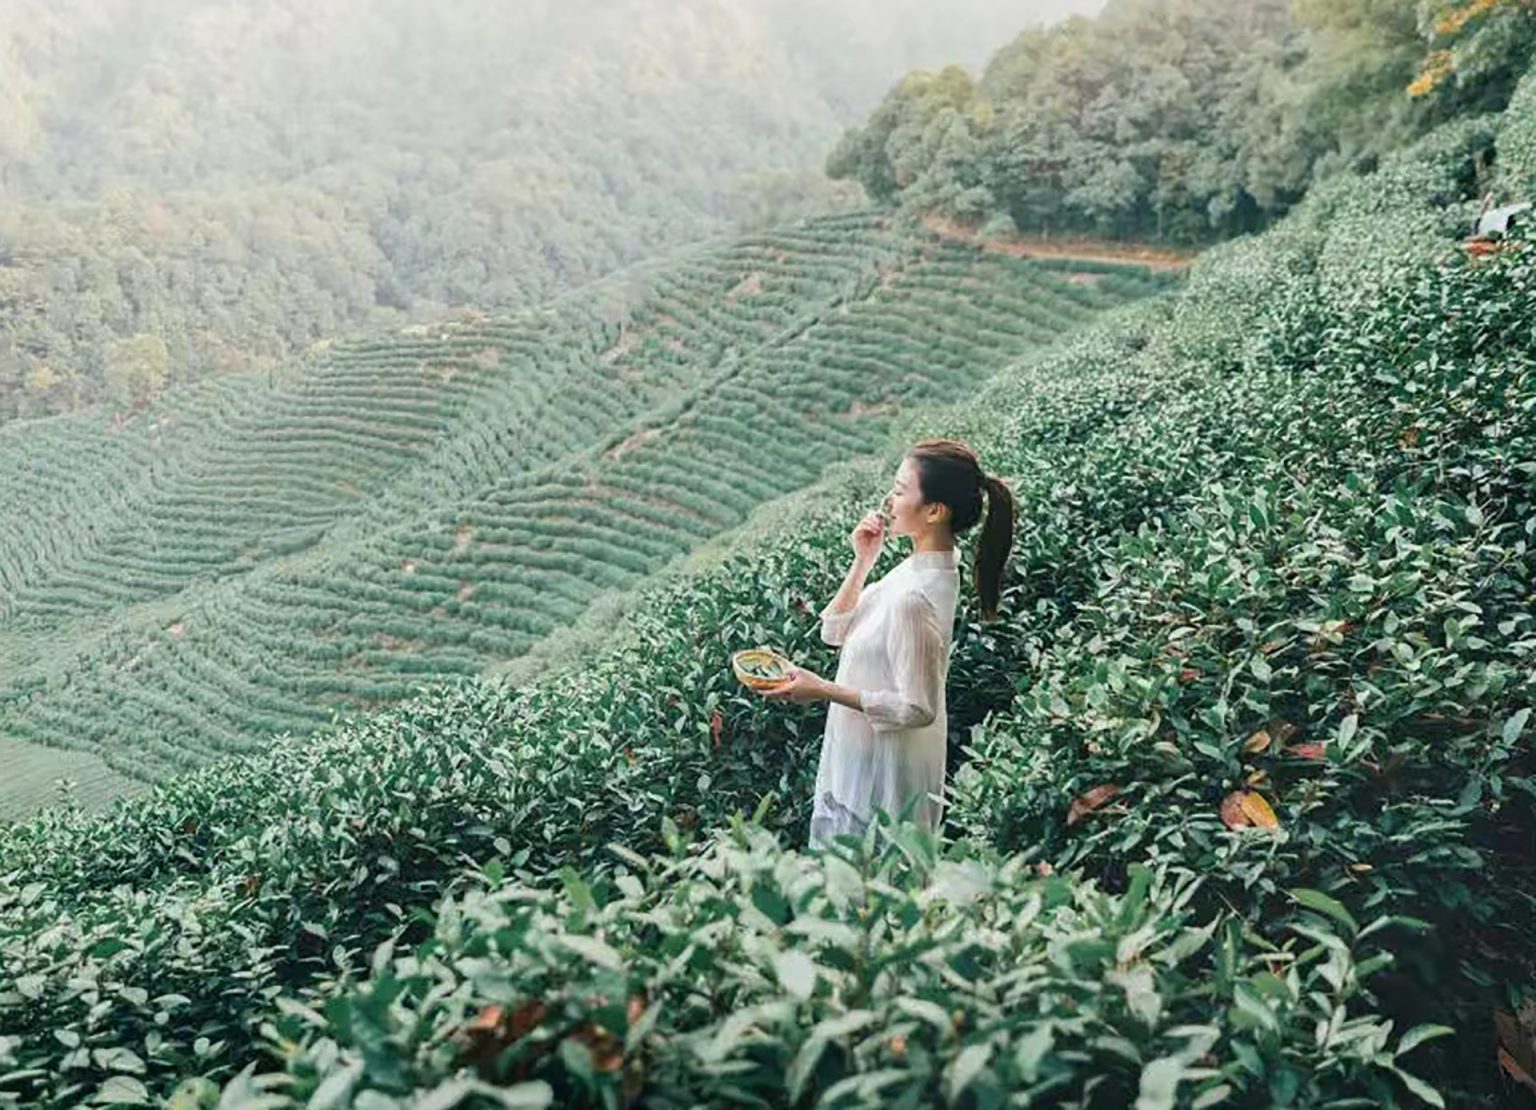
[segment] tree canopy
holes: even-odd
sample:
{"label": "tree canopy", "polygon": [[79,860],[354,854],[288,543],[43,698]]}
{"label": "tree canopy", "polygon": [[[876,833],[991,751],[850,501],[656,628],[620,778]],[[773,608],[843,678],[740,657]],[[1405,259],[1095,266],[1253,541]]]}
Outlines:
{"label": "tree canopy", "polygon": [[1455,3],[1403,0],[1257,0],[1237,6],[1217,0],[1113,0],[1100,16],[1025,31],[995,55],[978,80],[959,67],[904,77],[863,125],[846,132],[827,162],[830,177],[857,180],[872,198],[1002,231],[1073,232],[1187,242],[1204,241],[1261,227],[1294,205],[1318,177],[1347,168],[1362,169],[1435,124],[1457,116],[1502,109],[1531,58],[1536,38],[1536,6],[1528,0],[1459,0]]}

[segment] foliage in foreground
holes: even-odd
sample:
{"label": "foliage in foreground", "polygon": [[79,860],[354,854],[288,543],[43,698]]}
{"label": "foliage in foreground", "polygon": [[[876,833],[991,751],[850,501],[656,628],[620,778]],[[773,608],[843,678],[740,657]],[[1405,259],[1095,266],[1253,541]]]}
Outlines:
{"label": "foliage in foreground", "polygon": [[497,877],[443,904],[430,939],[409,948],[389,940],[373,954],[371,980],[324,1000],[285,1000],[266,1032],[287,1064],[287,1074],[239,1077],[224,1089],[190,1082],[179,1096],[188,1107],[621,1106],[643,1091],[646,1106],[994,1107],[1022,1101],[1158,1109],[1182,1105],[1314,1103],[1348,1093],[1370,1097],[1359,1105],[1398,1105],[1394,1080],[1425,1090],[1399,1058],[1444,1028],[1401,1029],[1363,1009],[1368,975],[1391,959],[1374,948],[1382,917],[1346,940],[1317,892],[1296,891],[1303,911],[1275,944],[1246,933],[1235,918],[1196,922],[1189,908],[1201,880],[1174,868],[1136,868],[1127,892],[1115,896],[968,844],[945,849],[912,825],[880,825],[823,853],[797,855],[760,826],[738,821],[697,850],[647,858],[615,846],[622,866],[590,881],[567,869],[561,888],[532,887]]}

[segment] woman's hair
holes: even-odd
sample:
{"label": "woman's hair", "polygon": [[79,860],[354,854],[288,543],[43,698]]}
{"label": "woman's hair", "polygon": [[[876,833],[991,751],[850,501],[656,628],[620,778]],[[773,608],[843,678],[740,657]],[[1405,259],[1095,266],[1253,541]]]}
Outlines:
{"label": "woman's hair", "polygon": [[906,455],[913,461],[923,502],[945,504],[950,510],[950,530],[957,536],[969,530],[981,519],[985,494],[985,522],[973,555],[972,573],[984,620],[995,619],[1001,592],[1003,572],[1013,544],[1016,506],[1012,491],[999,479],[985,474],[974,451],[956,440],[926,439],[909,448]]}

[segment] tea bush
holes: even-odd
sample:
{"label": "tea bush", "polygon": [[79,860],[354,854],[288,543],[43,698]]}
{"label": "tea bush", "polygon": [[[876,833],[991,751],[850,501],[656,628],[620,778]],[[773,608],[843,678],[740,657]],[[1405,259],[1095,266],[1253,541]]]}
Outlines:
{"label": "tea bush", "polygon": [[[1491,950],[1518,966],[1533,905],[1529,868],[1536,794],[1528,752],[1536,643],[1536,503],[1535,267],[1525,258],[1486,267],[1441,271],[1318,334],[1310,356],[1232,382],[1220,402],[1262,417],[1266,453],[1247,480],[1212,484],[1175,529],[1126,536],[1093,602],[1034,664],[1028,688],[1010,713],[981,730],[956,785],[956,822],[1008,848],[1038,850],[1062,868],[1080,863],[1104,876],[1131,860],[1174,861],[1214,877],[1209,888],[1259,921],[1282,911],[1288,885],[1321,887],[1355,913],[1400,911],[1431,919],[1452,970],[1426,960],[1418,968],[1438,1005],[1463,996],[1445,978],[1488,976]],[[1220,810],[1224,797],[1249,788],[1271,796],[1282,829],[1265,842],[1227,831]],[[1105,784],[1118,790],[1112,806],[1070,828],[1072,801]]]}
{"label": "tea bush", "polygon": [[1506,200],[1525,200],[1536,203],[1536,66],[1533,66],[1517,86],[1504,115],[1498,138],[1498,154],[1497,175]]}
{"label": "tea bush", "polygon": [[[1347,939],[1323,911],[1302,914],[1280,944],[1258,944],[1231,918],[1196,922],[1188,909],[1201,880],[1177,869],[1136,868],[1128,891],[1115,896],[962,843],[940,857],[935,839],[909,825],[876,824],[863,838],[808,857],[784,850],[768,831],[739,821],[696,851],[649,858],[615,847],[625,865],[589,880],[565,871],[560,890],[498,879],[444,903],[430,938],[412,947],[388,940],[373,954],[371,979],[325,999],[288,1000],[265,1029],[286,1075],[243,1075],[225,1087],[221,1107],[621,1106],[643,1093],[645,1106],[992,1107],[1011,1104],[1165,1107],[1227,1103],[1313,1104],[1351,1094],[1394,1106],[1398,1081],[1429,1094],[1401,1057],[1446,1030],[1425,1026],[1403,1031],[1365,1011],[1362,981],[1384,957],[1369,939],[1390,921],[1383,917]],[[181,1105],[214,1107],[219,1088],[194,1080],[180,1091]]]}

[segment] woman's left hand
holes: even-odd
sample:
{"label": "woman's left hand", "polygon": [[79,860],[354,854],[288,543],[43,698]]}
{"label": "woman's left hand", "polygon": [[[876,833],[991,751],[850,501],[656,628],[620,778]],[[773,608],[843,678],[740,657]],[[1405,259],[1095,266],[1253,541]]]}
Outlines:
{"label": "woman's left hand", "polygon": [[769,689],[763,691],[763,695],[766,699],[802,703],[826,699],[828,683],[823,678],[804,668],[792,665],[788,677]]}

